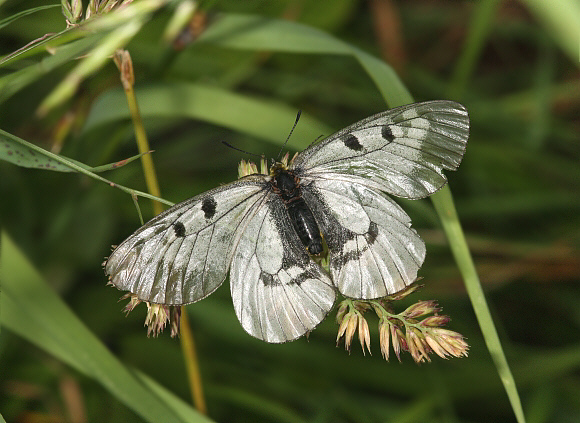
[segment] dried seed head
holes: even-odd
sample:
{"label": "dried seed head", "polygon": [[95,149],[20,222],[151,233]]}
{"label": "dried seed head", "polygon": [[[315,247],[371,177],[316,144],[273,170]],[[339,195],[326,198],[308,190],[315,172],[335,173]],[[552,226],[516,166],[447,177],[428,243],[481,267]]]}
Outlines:
{"label": "dried seed head", "polygon": [[339,342],[340,339],[345,333],[349,323],[349,317],[346,316],[345,315],[340,323],[336,341],[337,347]]}
{"label": "dried seed head", "polygon": [[359,339],[362,349],[364,356],[365,352],[365,347],[370,352],[368,353],[372,355],[370,348],[370,333],[368,324],[365,318],[361,315],[358,319],[358,331]]}
{"label": "dried seed head", "polygon": [[131,293],[127,293],[121,297],[119,301],[129,298],[129,303],[125,306],[123,311],[128,315],[136,306],[142,302],[135,294]]}
{"label": "dried seed head", "polygon": [[456,332],[447,329],[439,328],[432,329],[433,337],[449,354],[455,357],[467,356],[469,347],[467,343],[462,335]]}
{"label": "dried seed head", "polygon": [[420,301],[410,306],[402,313],[406,318],[411,319],[415,319],[422,316],[440,311],[435,300],[431,300],[429,301]]}
{"label": "dried seed head", "polygon": [[147,334],[149,337],[152,333],[155,338],[158,334],[164,330],[165,326],[169,321],[169,306],[164,305],[160,304],[151,304],[147,302],[148,309],[145,324],[148,328]]}
{"label": "dried seed head", "polygon": [[358,324],[359,315],[353,312],[348,315],[348,321],[345,336],[345,347],[350,353],[350,348],[352,340],[357,328]]}
{"label": "dried seed head", "polygon": [[415,362],[431,361],[426,350],[424,342],[424,337],[420,331],[412,327],[407,334],[407,340],[410,352]]}
{"label": "dried seed head", "polygon": [[390,339],[390,325],[387,319],[381,319],[379,322],[379,329],[380,343],[381,353],[385,360],[389,361]]}
{"label": "dried seed head", "polygon": [[434,315],[426,318],[421,321],[420,324],[425,327],[439,327],[444,326],[451,320],[449,316],[441,315]]}
{"label": "dried seed head", "polygon": [[[399,328],[394,325],[391,325],[391,337],[393,346],[393,350],[399,362],[401,361],[400,356],[401,347],[404,342],[405,342],[404,337],[402,332]],[[406,349],[406,343],[404,347],[403,349]]]}
{"label": "dried seed head", "polygon": [[345,300],[340,303],[337,312],[336,320],[339,325],[341,324],[349,308],[347,300]]}
{"label": "dried seed head", "polygon": [[404,289],[394,294],[384,297],[386,301],[395,301],[400,300],[404,298],[414,292],[423,287],[423,285],[417,284],[418,281],[422,279],[423,278],[417,278],[412,284],[408,286]]}
{"label": "dried seed head", "polygon": [[361,300],[357,300],[352,302],[355,309],[361,313],[363,313],[367,311],[372,307],[370,303],[367,301]]}
{"label": "dried seed head", "polygon": [[171,337],[179,336],[180,332],[180,324],[182,307],[180,306],[172,306],[171,309]]}
{"label": "dried seed head", "polygon": [[441,345],[429,334],[427,334],[425,338],[427,343],[431,349],[433,351],[440,357],[446,359],[447,359],[448,354],[445,349],[441,347]]}

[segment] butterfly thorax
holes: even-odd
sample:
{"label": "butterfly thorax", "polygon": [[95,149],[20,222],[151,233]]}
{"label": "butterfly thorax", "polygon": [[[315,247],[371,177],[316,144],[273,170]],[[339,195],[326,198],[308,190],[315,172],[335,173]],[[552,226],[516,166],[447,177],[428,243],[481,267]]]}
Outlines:
{"label": "butterfly thorax", "polygon": [[310,254],[315,255],[322,253],[323,249],[321,232],[311,210],[301,195],[300,188],[300,180],[294,173],[283,166],[275,166],[272,170],[272,185],[274,192],[282,198],[293,226],[302,243],[307,249]]}
{"label": "butterfly thorax", "polygon": [[285,169],[280,169],[275,175],[274,179],[275,183],[275,187],[279,194],[284,200],[286,202],[294,201],[301,198],[300,189],[300,181],[294,174],[289,171]]}

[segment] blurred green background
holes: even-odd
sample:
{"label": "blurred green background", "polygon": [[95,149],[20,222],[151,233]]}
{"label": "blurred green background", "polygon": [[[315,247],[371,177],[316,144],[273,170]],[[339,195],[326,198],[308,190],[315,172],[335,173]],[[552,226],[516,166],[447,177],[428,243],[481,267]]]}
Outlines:
{"label": "blurred green background", "polygon": [[[43,8],[45,1],[0,1],[0,129],[94,167],[138,154],[118,70],[109,58],[89,70],[68,97],[39,113],[39,107],[95,47],[104,45],[112,31],[139,17],[139,30],[126,46],[133,60],[137,96],[152,150],[163,197],[176,203],[237,177],[236,166],[243,155],[220,144],[223,140],[243,149],[275,158],[300,108],[304,115],[287,148],[300,151],[317,138],[387,108],[382,95],[398,98],[388,79],[380,90],[355,57],[365,52],[383,60],[393,68],[416,101],[447,98],[463,102],[471,113],[471,136],[461,167],[448,175],[460,218],[529,422],[580,422],[580,57],[580,3],[576,0],[528,1],[339,0],[215,1],[199,5],[207,20],[177,47],[162,38],[185,2],[134,2],[152,6],[149,15],[123,16],[109,27],[65,33],[46,49],[44,44],[7,61],[7,55],[44,35],[63,31],[67,25],[60,7]],[[109,250],[141,225],[130,195],[82,175],[25,168],[0,160],[0,220],[3,231],[0,307],[0,413],[7,422],[71,422],[206,421],[189,409],[190,394],[179,341],[164,335],[149,339],[143,326],[144,304],[125,317],[118,302],[121,293],[107,284],[100,265]],[[363,356],[356,341],[350,354],[335,345],[337,326],[331,314],[309,337],[284,345],[270,345],[247,336],[235,318],[227,282],[209,298],[188,307],[210,419],[225,422],[510,422],[516,419],[479,328],[431,201],[400,201],[427,244],[427,259],[420,273],[426,286],[409,300],[436,299],[452,319],[449,328],[465,335],[471,347],[469,357],[416,365],[406,353],[400,363],[381,359],[375,319],[370,315],[372,355]],[[141,164],[136,162],[102,175],[119,184],[146,191]],[[152,216],[151,201],[140,199],[145,220]]]}

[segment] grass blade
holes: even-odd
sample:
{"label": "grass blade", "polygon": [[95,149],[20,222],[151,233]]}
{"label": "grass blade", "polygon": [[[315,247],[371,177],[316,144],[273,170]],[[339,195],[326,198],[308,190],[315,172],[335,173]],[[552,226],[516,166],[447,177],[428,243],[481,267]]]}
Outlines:
{"label": "grass blade", "polygon": [[43,10],[52,8],[61,7],[61,6],[57,4],[49,5],[40,6],[21,11],[10,16],[0,21],[0,29],[1,29],[10,24],[16,21],[22,17],[27,16],[32,14]]}
{"label": "grass blade", "polygon": [[[296,114],[296,109],[282,104],[249,97],[219,88],[190,83],[162,83],[138,88],[136,92],[140,113],[143,119],[155,117],[165,117],[170,118],[183,117],[201,120],[225,127],[280,144],[284,141]],[[131,119],[123,90],[111,90],[102,95],[93,106],[85,124],[84,131],[94,130],[98,126],[123,119]],[[329,135],[333,132],[331,128],[302,113],[301,120],[289,142],[294,148],[303,148],[305,144],[313,140],[313,134]],[[268,119],[256,119],[257,116],[268,116]]]}
{"label": "grass blade", "polygon": [[456,262],[463,277],[467,291],[484,337],[488,350],[493,359],[517,419],[519,423],[525,422],[522,406],[512,373],[504,352],[486,301],[485,296],[458,217],[453,201],[450,188],[447,184],[445,187],[431,197],[434,205],[440,218]]}
{"label": "grass blade", "polygon": [[[145,385],[110,352],[72,312],[55,292],[49,287],[36,270],[7,235],[3,232],[1,236],[0,267],[0,278],[3,282],[1,323],[10,330],[58,358],[72,367],[102,384],[109,392],[146,420],[152,422],[211,422],[208,418],[199,414],[190,408],[186,414],[182,405],[177,412],[153,390]],[[166,392],[165,397],[171,395]]]}
{"label": "grass blade", "polygon": [[[100,176],[93,172],[94,169],[89,167],[84,164],[48,151],[41,148],[4,131],[0,130],[0,153],[4,149],[5,157],[20,156],[22,163],[15,163],[27,167],[37,167],[25,165],[24,162],[35,164],[37,160],[45,166],[40,168],[66,172],[70,172],[75,171],[86,175],[92,178],[106,183],[111,186],[118,188],[127,193],[155,200],[171,206],[173,203],[150,194],[131,189],[112,182]],[[108,170],[103,168],[114,168],[126,164],[128,160],[134,160],[140,156],[135,156],[130,159],[126,159],[112,164],[100,166],[95,169],[100,170]],[[14,154],[13,145],[19,145],[19,155]],[[13,152],[13,154],[8,153]]]}
{"label": "grass blade", "polygon": [[95,167],[90,167],[85,164],[69,158],[52,153],[22,139],[0,129],[0,160],[4,160],[18,166],[24,167],[63,172],[74,172],[78,170],[71,167],[66,163],[71,163],[88,171],[96,173],[114,169],[125,165],[150,152],[142,153],[117,162]]}

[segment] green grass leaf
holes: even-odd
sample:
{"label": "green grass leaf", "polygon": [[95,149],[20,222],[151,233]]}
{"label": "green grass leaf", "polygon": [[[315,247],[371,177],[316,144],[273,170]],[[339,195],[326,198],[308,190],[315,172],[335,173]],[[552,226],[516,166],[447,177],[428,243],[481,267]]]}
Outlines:
{"label": "green grass leaf", "polygon": [[[36,81],[41,77],[60,66],[76,58],[85,53],[96,43],[103,37],[103,34],[95,34],[69,43],[56,48],[53,54],[43,58],[37,63],[28,66],[0,77],[0,103],[13,95],[23,88]],[[18,56],[22,58],[35,54],[38,51],[44,51],[42,45],[46,39],[33,46],[29,46],[23,49],[19,50],[17,55],[9,55],[0,61],[0,66],[5,65],[10,59],[14,59]]]}
{"label": "green grass leaf", "polygon": [[94,168],[88,166],[75,160],[64,157],[43,149],[4,131],[0,129],[0,157],[24,167],[32,167],[64,172],[78,172],[117,188],[131,195],[144,197],[158,201],[171,206],[173,203],[144,192],[137,191],[115,183],[104,178],[93,172],[113,169],[122,166],[132,161],[141,156],[139,155],[110,164],[104,165]]}
{"label": "green grass leaf", "polygon": [[523,0],[522,3],[526,5],[535,16],[537,20],[545,26],[549,33],[558,43],[562,49],[573,61],[580,65],[580,3],[576,0],[553,0],[549,1],[539,0]]}
{"label": "green grass leaf", "polygon": [[32,168],[64,172],[77,172],[79,167],[90,172],[101,172],[121,167],[141,157],[144,154],[139,154],[117,162],[95,167],[91,167],[77,161],[48,151],[0,129],[0,159],[22,167]]}
{"label": "green grass leaf", "polygon": [[440,218],[456,262],[459,268],[485,340],[489,352],[493,359],[515,414],[518,422],[523,423],[525,419],[521,403],[513,375],[504,352],[479,279],[462,227],[457,214],[449,186],[447,185],[431,197],[433,203]]}
{"label": "green grass leaf", "polygon": [[390,108],[413,102],[412,97],[393,69],[383,61],[318,29],[298,23],[255,16],[229,14],[223,15],[202,34],[198,41],[216,44],[225,47],[260,51],[264,50],[308,54],[338,54],[351,56],[359,62],[375,83]]}
{"label": "green grass leaf", "polygon": [[[200,120],[241,132],[273,142],[279,145],[283,143],[295,119],[297,110],[287,105],[269,100],[254,98],[234,93],[220,88],[190,83],[165,83],[136,88],[136,93],[141,115],[144,119],[155,117],[179,118],[180,117]],[[94,130],[97,126],[125,119],[131,119],[124,92],[119,89],[106,92],[94,103],[83,131]],[[304,140],[312,140],[320,134],[331,135],[332,129],[306,114],[302,114],[300,121],[289,143],[299,148],[304,148]]]}
{"label": "green grass leaf", "polygon": [[61,7],[61,6],[57,4],[49,5],[40,6],[28,9],[11,15],[4,19],[0,20],[0,29],[1,29],[10,24],[16,21],[22,17],[30,15],[34,13],[42,11],[46,9]]}
{"label": "green grass leaf", "polygon": [[145,385],[134,372],[123,365],[77,317],[62,300],[46,283],[42,277],[12,241],[6,233],[2,232],[0,258],[0,279],[3,283],[1,322],[5,327],[84,374],[96,380],[113,395],[148,422],[212,422],[208,418],[187,407],[178,399],[150,380]]}

